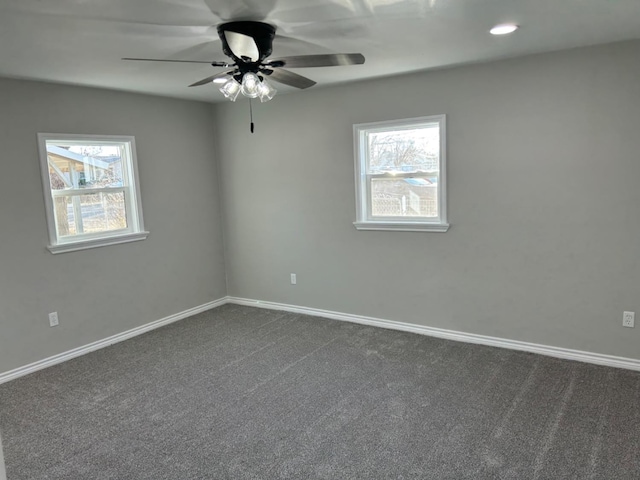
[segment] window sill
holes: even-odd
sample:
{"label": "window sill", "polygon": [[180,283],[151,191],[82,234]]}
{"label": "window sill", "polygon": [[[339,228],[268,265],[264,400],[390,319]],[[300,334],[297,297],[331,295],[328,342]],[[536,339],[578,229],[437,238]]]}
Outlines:
{"label": "window sill", "polygon": [[392,222],[377,222],[370,221],[366,222],[354,222],[355,229],[362,230],[400,231],[432,232],[444,233],[449,229],[450,225],[446,223],[430,224],[426,223]]}
{"label": "window sill", "polygon": [[104,238],[54,245],[50,245],[46,248],[53,254],[65,253],[73,251],[83,250],[111,245],[144,240],[148,237],[149,232],[145,231]]}

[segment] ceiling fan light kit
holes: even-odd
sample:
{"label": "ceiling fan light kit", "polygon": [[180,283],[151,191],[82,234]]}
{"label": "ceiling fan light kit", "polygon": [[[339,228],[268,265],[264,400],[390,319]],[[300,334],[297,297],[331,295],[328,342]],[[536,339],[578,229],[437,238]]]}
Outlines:
{"label": "ceiling fan light kit", "polygon": [[270,85],[267,80],[255,74],[248,72],[242,77],[242,84],[233,77],[227,80],[219,90],[226,98],[233,102],[235,101],[240,93],[249,98],[255,98],[259,97],[263,103],[272,99],[278,91]]}

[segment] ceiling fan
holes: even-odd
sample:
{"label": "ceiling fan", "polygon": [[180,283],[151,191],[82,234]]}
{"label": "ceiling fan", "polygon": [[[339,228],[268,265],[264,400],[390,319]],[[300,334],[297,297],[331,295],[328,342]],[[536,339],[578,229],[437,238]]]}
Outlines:
{"label": "ceiling fan", "polygon": [[204,85],[215,81],[224,83],[220,90],[230,101],[235,101],[240,93],[249,98],[259,98],[264,102],[272,99],[276,92],[266,79],[301,89],[309,88],[317,82],[288,70],[282,67],[298,68],[340,66],[363,64],[365,59],[361,53],[305,55],[284,57],[266,61],[272,52],[272,46],[276,31],[276,27],[266,23],[255,21],[233,21],[218,25],[217,30],[222,43],[222,52],[230,58],[231,62],[213,61],[180,60],[133,58],[123,58],[123,60],[189,63],[204,63],[228,69],[189,85],[189,87]]}

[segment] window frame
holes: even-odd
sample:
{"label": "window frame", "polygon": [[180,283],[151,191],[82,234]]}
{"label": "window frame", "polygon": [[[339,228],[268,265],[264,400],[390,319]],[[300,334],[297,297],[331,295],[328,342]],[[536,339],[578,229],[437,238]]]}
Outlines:
{"label": "window frame", "polygon": [[[51,253],[56,254],[142,240],[146,239],[149,234],[144,227],[135,142],[135,137],[118,135],[65,134],[47,133],[37,133],[38,147],[49,241],[47,248]],[[105,187],[64,189],[59,191],[51,189],[51,183],[47,150],[47,142],[52,143],[58,142],[65,144],[89,145],[93,144],[100,145],[111,144],[124,146],[129,161],[123,163],[124,176],[128,181],[121,187]],[[110,193],[123,193],[127,225],[125,229],[113,230],[106,232],[83,233],[65,237],[57,234],[54,198],[58,196],[72,196],[89,195],[108,191]]]}
{"label": "window frame", "polygon": [[[353,124],[356,195],[356,221],[352,223],[359,230],[423,231],[434,232],[446,232],[450,226],[447,219],[447,201],[446,189],[447,183],[446,160],[446,114],[436,115],[359,124]],[[438,217],[418,217],[372,216],[371,180],[375,178],[410,178],[415,177],[416,173],[393,173],[367,174],[367,168],[369,157],[369,151],[367,143],[367,134],[371,132],[398,130],[429,125],[437,124],[439,129],[439,139],[440,145],[438,179],[437,187]]]}

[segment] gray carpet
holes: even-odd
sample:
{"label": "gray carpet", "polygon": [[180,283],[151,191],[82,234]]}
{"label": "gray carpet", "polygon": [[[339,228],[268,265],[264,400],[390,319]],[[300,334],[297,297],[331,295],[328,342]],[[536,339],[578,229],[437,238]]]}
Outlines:
{"label": "gray carpet", "polygon": [[450,479],[640,479],[640,374],[489,347],[483,347],[306,316],[228,305],[0,386],[0,427],[3,431],[8,480],[69,479]]}

